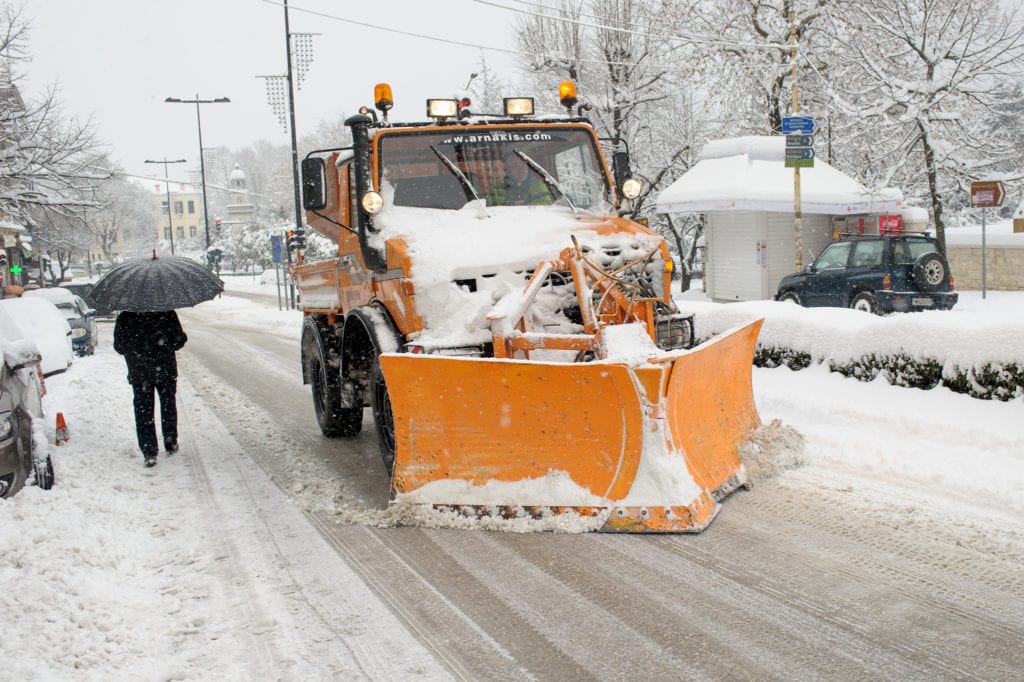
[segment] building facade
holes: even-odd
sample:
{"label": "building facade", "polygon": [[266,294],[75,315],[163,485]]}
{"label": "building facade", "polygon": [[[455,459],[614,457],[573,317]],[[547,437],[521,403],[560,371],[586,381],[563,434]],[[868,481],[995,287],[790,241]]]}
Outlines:
{"label": "building facade", "polygon": [[159,218],[154,230],[157,242],[166,242],[169,247],[203,235],[202,195],[192,184],[182,182],[151,180],[151,185],[154,201],[160,208]]}

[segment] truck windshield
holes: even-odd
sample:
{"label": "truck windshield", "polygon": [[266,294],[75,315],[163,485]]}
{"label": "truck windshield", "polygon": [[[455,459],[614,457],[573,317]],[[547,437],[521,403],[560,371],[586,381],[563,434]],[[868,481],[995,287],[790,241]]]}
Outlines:
{"label": "truck windshield", "polygon": [[[575,207],[599,210],[611,204],[608,184],[591,135],[584,129],[514,127],[479,130],[456,129],[441,131],[381,134],[379,144],[380,181],[394,188],[394,205],[458,210],[477,196],[485,200],[488,206],[508,206],[566,204],[566,198]],[[526,155],[551,176],[548,180],[522,158]],[[450,160],[462,173],[455,172],[444,160]]]}

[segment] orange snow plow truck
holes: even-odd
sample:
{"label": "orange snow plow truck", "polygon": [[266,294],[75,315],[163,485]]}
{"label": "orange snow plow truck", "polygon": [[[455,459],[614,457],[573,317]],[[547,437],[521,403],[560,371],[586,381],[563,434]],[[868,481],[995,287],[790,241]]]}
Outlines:
{"label": "orange snow plow truck", "polygon": [[375,87],[375,110],[365,107],[346,121],[353,140],[348,147],[313,151],[302,162],[303,202],[309,226],[338,243],[337,257],[291,267],[304,319],[301,343],[302,380],[311,385],[316,417],[325,436],[341,437],[359,434],[365,406],[371,408],[384,460],[391,472],[391,501],[475,514],[520,517],[576,513],[594,530],[639,532],[700,531],[713,520],[721,500],[746,481],[737,448],[760,423],[751,392],[751,366],[760,320],[694,347],[692,318],[679,313],[669,293],[673,262],[663,237],[624,216],[641,185],[629,176],[627,152],[615,151],[610,173],[594,129],[576,106],[575,87],[568,81],[559,90],[566,115],[534,116],[532,98],[506,98],[501,114],[469,114],[464,100],[428,100],[428,122],[389,123],[392,95],[386,83]]}

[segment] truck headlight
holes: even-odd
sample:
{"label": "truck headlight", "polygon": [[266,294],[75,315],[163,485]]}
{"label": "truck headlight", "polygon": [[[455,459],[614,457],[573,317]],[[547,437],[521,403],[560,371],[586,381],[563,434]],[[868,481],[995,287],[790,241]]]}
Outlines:
{"label": "truck headlight", "polygon": [[72,338],[80,338],[86,336],[87,332],[86,328],[76,327],[71,329],[71,334]]}
{"label": "truck headlight", "polygon": [[629,178],[623,182],[622,188],[622,192],[625,197],[631,200],[637,198],[641,192],[642,188],[642,182],[634,178]]}

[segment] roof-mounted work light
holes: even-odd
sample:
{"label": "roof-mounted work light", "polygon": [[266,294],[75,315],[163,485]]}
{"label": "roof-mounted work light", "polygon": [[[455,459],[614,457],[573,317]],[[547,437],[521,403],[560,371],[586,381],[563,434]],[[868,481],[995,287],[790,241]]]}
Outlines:
{"label": "roof-mounted work light", "polygon": [[503,98],[505,115],[510,117],[529,116],[534,114],[534,98],[529,98],[520,97],[518,98]]}
{"label": "roof-mounted work light", "polygon": [[454,99],[427,99],[427,113],[428,117],[442,120],[458,116],[458,101]]}

